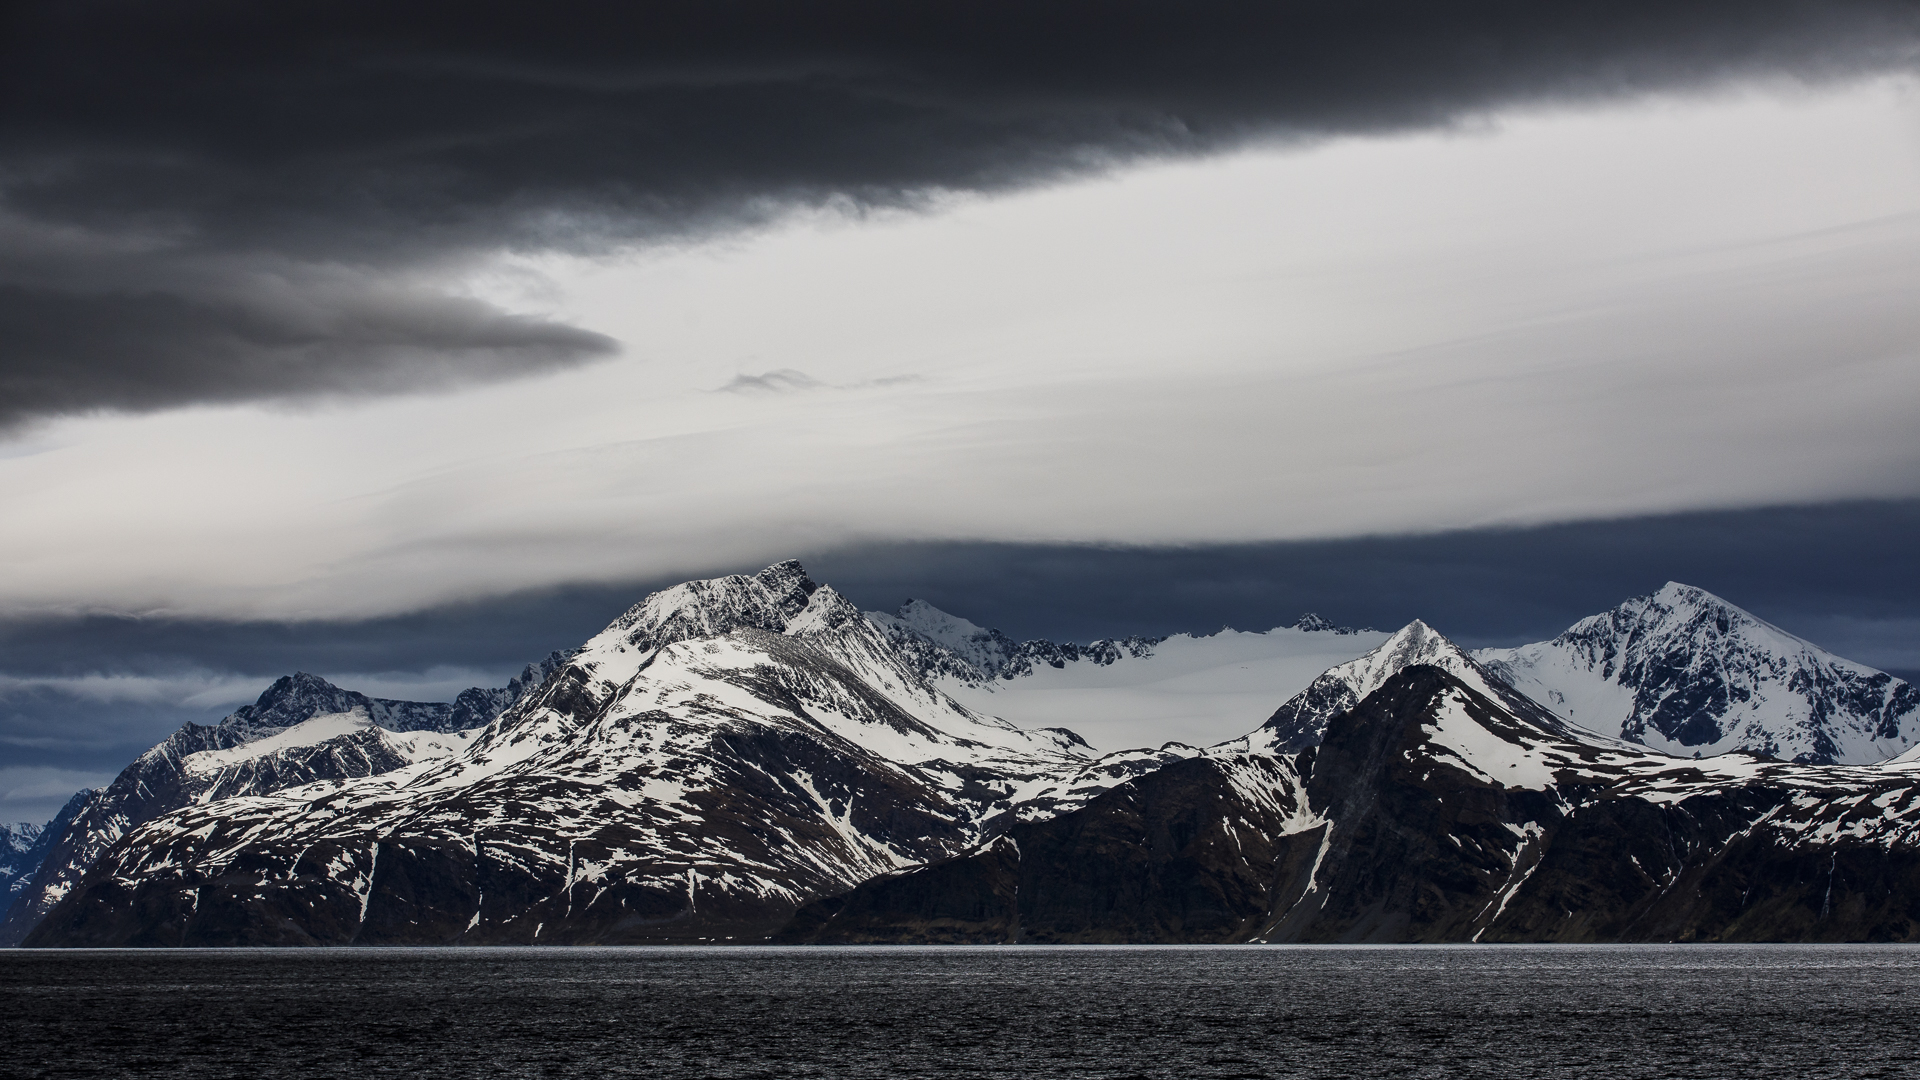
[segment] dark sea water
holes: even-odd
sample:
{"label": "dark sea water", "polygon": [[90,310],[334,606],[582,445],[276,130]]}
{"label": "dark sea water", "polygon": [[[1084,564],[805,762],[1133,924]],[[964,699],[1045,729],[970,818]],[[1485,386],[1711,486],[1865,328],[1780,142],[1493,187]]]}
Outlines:
{"label": "dark sea water", "polygon": [[1920,947],[1661,947],[606,949],[0,952],[0,1074],[28,1077],[1160,1077],[1184,1079],[1222,1077],[1920,1077]]}

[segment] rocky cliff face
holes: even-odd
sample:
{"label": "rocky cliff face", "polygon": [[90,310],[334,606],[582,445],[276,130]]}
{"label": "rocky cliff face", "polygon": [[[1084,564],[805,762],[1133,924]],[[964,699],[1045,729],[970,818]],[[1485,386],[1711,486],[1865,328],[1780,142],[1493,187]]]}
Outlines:
{"label": "rocky cliff face", "polygon": [[1866,764],[1897,755],[1920,742],[1920,688],[1816,647],[1698,588],[1670,582],[1658,591],[1579,622],[1553,640],[1512,649],[1483,650],[1475,655],[1496,676],[1575,724],[1683,756],[1710,756],[1737,750],[1806,763]]}
{"label": "rocky cliff face", "polygon": [[1327,725],[1319,745],[1279,758],[1221,750],[1144,775],[1059,818],[1022,825],[962,856],[887,876],[803,908],[778,938],[798,942],[927,941],[974,942],[1369,942],[1761,940],[1920,940],[1920,772],[1910,763],[1853,768],[1790,765],[1740,755],[1694,762],[1582,736],[1543,710],[1496,701],[1444,669],[1419,664],[1402,670]]}

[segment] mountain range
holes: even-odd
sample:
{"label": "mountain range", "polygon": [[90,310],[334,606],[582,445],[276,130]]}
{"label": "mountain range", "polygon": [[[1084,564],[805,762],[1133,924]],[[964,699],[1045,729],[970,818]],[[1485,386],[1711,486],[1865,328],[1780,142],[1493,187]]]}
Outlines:
{"label": "mountain range", "polygon": [[1017,824],[992,842],[947,860],[875,879],[802,909],[775,939],[787,943],[1462,942],[1777,940],[1914,940],[1920,929],[1920,759],[1865,767],[1805,766],[1735,754],[1697,761],[1591,735],[1522,700],[1493,697],[1445,667],[1422,663],[1400,669],[1324,726],[1319,741],[1298,753],[1276,755],[1223,747],[1168,765],[1065,816]]}
{"label": "mountain range", "polygon": [[1920,699],[1909,684],[1829,654],[1697,589],[1671,583],[1537,645],[1469,654],[1420,621],[1391,634],[1337,627],[1314,615],[1276,630],[1060,644],[1016,641],[914,600],[893,613],[864,613],[792,562],[756,573],[687,583],[649,596],[576,650],[532,666],[509,686],[444,705],[378,701],[296,674],[216,726],[189,725],[69,808],[0,933],[30,945],[972,941],[1908,939],[1920,929],[1920,883],[1914,862]]}

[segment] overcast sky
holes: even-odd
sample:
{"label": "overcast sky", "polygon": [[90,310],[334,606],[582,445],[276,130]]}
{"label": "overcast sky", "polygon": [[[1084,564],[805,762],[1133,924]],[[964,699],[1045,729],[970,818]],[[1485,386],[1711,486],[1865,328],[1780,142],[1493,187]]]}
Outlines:
{"label": "overcast sky", "polygon": [[[300,666],[427,694],[494,677],[595,628],[645,586],[807,554],[873,605],[900,591],[978,598],[975,620],[1067,636],[1291,621],[1298,600],[1349,622],[1453,613],[1463,638],[1523,640],[1662,581],[1712,572],[1701,536],[1748,538],[1727,597],[1884,667],[1920,668],[1920,612],[1904,551],[1920,483],[1920,7],[1912,3],[1000,4],[621,5],[616,12],[493,5],[18,4],[0,41],[0,793],[0,816],[35,815],[191,715],[218,715],[280,670]],[[1171,581],[1123,608],[1094,602],[1141,573]]]}

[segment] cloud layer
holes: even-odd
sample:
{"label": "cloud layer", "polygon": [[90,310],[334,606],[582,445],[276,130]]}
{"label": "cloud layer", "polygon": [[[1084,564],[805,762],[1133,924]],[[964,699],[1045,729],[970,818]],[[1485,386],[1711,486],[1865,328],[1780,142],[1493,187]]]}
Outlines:
{"label": "cloud layer", "polygon": [[1587,3],[1300,3],[724,2],[680,5],[286,4],[107,2],[13,4],[0,48],[0,425],[99,408],[142,411],[193,402],[390,392],[506,377],[581,363],[613,351],[607,338],[471,299],[456,284],[476,261],[501,250],[587,252],[768,222],[793,205],[912,206],[940,191],[999,191],[1149,157],[1213,152],[1265,138],[1297,139],[1438,125],[1514,103],[1613,97],[1743,77],[1831,78],[1912,66],[1920,11],[1905,2]]}
{"label": "cloud layer", "polygon": [[627,344],[633,358],[534,381],[294,414],[228,406],[64,423],[0,449],[0,610],[187,614],[241,620],[375,617],[568,582],[631,581],[875,540],[942,539],[1154,545],[1321,538],[1920,494],[1920,446],[1906,405],[1920,393],[1920,82],[1891,78],[1815,93],[1737,93],[1508,115],[1478,134],[1426,133],[1129,169],[1121,175],[994,198],[951,197],[936,214],[810,215],[752,236],[613,259],[526,257],[477,296],[502,311],[520,307],[526,282],[544,278],[578,323]]}

